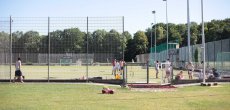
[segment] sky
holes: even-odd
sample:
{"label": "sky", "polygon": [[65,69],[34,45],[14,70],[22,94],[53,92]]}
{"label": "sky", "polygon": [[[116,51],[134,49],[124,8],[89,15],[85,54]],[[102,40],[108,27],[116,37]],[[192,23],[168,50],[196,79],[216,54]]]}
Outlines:
{"label": "sky", "polygon": [[[159,23],[159,22],[166,23],[166,2],[162,0],[0,0],[0,17],[9,17],[10,15],[13,17],[74,17],[101,17],[120,16],[124,16],[125,31],[129,31],[132,35],[139,30],[144,31],[154,22],[154,16],[151,11],[156,10],[156,22]],[[214,19],[218,20],[222,20],[226,18],[230,18],[230,0],[203,0],[204,4],[204,21],[210,21]],[[183,23],[187,23],[187,0],[167,0],[168,16],[168,22],[178,24]],[[189,0],[190,14],[190,21],[193,21],[199,23],[201,22],[201,0]]]}

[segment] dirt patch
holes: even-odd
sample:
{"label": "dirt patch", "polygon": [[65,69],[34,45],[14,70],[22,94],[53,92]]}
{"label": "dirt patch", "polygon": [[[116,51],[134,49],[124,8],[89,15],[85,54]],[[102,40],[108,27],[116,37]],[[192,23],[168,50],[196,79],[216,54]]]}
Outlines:
{"label": "dirt patch", "polygon": [[147,92],[174,92],[178,90],[175,88],[132,88],[129,90],[134,91]]}
{"label": "dirt patch", "polygon": [[165,85],[157,84],[129,84],[128,86],[131,88],[154,88],[165,89],[176,88],[176,87],[170,84]]}
{"label": "dirt patch", "polygon": [[224,87],[220,85],[215,85],[217,86],[209,86],[212,87]]}

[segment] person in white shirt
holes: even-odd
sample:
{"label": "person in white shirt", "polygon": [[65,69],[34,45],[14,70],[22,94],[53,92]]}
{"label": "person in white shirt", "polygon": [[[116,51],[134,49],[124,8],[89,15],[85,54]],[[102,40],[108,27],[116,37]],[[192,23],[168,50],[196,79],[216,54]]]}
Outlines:
{"label": "person in white shirt", "polygon": [[164,78],[164,83],[166,78],[167,78],[168,82],[170,82],[170,78],[171,70],[171,63],[168,58],[165,65],[165,68],[166,74]]}
{"label": "person in white shirt", "polygon": [[115,58],[112,62],[112,67],[113,65],[112,70],[112,76],[114,74],[115,75],[116,74],[114,70],[116,64],[116,60]]}
{"label": "person in white shirt", "polygon": [[113,68],[113,72],[116,77],[116,72],[119,72],[120,68],[120,65],[118,60],[117,60],[114,67]]}
{"label": "person in white shirt", "polygon": [[156,78],[158,78],[159,68],[159,61],[157,59],[155,66],[156,74]]}
{"label": "person in white shirt", "polygon": [[21,60],[19,57],[15,64],[15,72],[14,83],[17,77],[18,78],[20,82],[24,83],[23,82],[23,81],[21,69]]}

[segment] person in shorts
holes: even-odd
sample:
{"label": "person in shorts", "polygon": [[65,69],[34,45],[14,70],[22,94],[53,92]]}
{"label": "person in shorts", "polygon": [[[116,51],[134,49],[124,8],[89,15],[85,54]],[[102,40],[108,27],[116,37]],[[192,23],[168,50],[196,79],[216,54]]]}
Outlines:
{"label": "person in shorts", "polygon": [[125,63],[123,59],[120,61],[120,75],[122,75],[123,74],[124,66]]}
{"label": "person in shorts", "polygon": [[193,79],[193,71],[194,67],[191,61],[189,61],[189,62],[186,66],[188,73],[189,79]]}
{"label": "person in shorts", "polygon": [[116,64],[116,59],[115,59],[113,60],[112,61],[112,75],[115,75],[114,69]]}
{"label": "person in shorts", "polygon": [[21,69],[21,60],[19,57],[15,64],[15,72],[14,83],[16,80],[16,78],[20,80],[19,81],[23,83],[23,81]]}
{"label": "person in shorts", "polygon": [[155,64],[156,77],[157,78],[158,78],[159,68],[159,61],[157,60]]}
{"label": "person in shorts", "polygon": [[165,68],[166,74],[164,78],[164,83],[166,78],[168,81],[169,82],[170,82],[170,78],[171,70],[171,62],[169,60],[168,58],[165,65]]}
{"label": "person in shorts", "polygon": [[118,60],[116,60],[115,66],[113,68],[113,73],[115,77],[117,73],[117,72],[121,72],[119,71],[120,69],[120,65]]}

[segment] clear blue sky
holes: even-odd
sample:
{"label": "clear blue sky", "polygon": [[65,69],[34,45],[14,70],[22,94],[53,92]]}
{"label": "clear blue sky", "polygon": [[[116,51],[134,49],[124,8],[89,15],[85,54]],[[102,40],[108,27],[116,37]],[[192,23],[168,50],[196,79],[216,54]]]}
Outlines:
{"label": "clear blue sky", "polygon": [[[166,17],[165,8],[165,2],[162,0],[0,0],[0,17],[9,17],[10,15],[14,17],[49,17],[47,16],[54,17],[83,17],[90,16],[88,17],[121,16],[125,16],[125,30],[130,32],[132,34],[139,30],[143,30],[147,29],[154,20],[154,17],[151,11],[154,10],[156,11],[156,18],[157,22],[165,22]],[[204,0],[204,21],[209,21],[213,19],[224,19],[230,17],[230,0]],[[182,23],[187,23],[187,0],[168,0],[168,22],[177,24]],[[202,22],[201,21],[201,0],[190,0],[190,21],[194,21],[198,23]]]}

